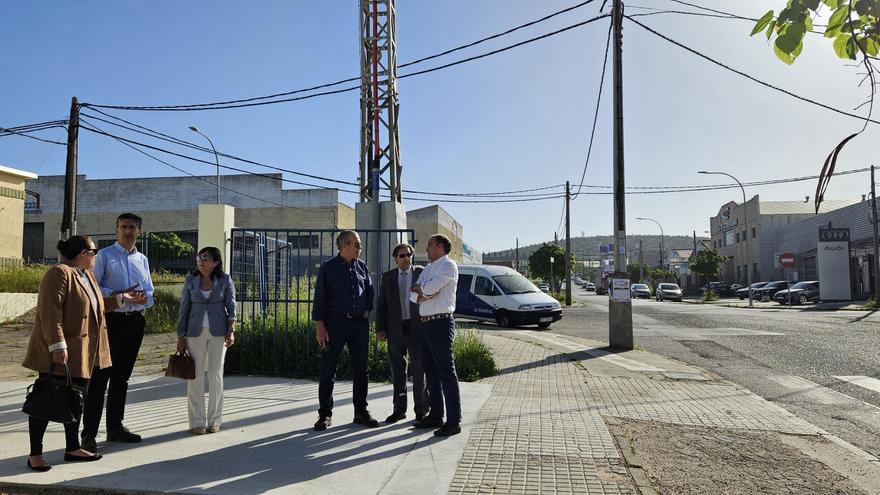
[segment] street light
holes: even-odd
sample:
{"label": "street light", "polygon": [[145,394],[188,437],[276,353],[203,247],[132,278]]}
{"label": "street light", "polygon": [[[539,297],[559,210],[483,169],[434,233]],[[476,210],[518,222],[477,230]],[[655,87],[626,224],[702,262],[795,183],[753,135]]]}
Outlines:
{"label": "street light", "polygon": [[190,125],[189,129],[194,132],[199,134],[206,138],[211,146],[215,156],[216,164],[216,184],[217,188],[216,197],[216,203],[220,205],[220,171],[219,156],[210,138],[199,130],[197,127],[191,126]]}
{"label": "street light", "polygon": [[730,174],[724,172],[710,171],[699,171],[698,174],[715,175],[723,175],[731,178],[738,184],[741,189],[743,197],[744,222],[746,227],[746,253],[747,265],[746,269],[749,300],[749,306],[753,308],[753,299],[751,286],[752,282],[751,271],[752,273],[751,242],[749,238],[749,229],[746,200],[746,194],[742,183],[735,177]]}
{"label": "street light", "polygon": [[660,251],[660,264],[661,268],[665,268],[664,265],[664,250],[663,246],[664,242],[664,230],[661,224],[656,220],[651,218],[643,217],[638,217],[635,219],[640,220],[651,221],[658,225],[661,231]]}

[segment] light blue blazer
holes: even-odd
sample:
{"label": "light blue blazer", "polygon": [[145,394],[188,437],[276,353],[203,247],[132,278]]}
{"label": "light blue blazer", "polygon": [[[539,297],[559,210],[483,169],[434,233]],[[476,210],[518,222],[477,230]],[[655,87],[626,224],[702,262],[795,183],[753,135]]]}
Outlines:
{"label": "light blue blazer", "polygon": [[182,291],[177,328],[178,337],[200,335],[205,312],[207,311],[211,335],[219,337],[226,334],[228,320],[236,319],[236,310],[237,306],[234,287],[230,275],[226,274],[217,279],[207,300],[203,295],[199,287],[201,275],[188,275]]}

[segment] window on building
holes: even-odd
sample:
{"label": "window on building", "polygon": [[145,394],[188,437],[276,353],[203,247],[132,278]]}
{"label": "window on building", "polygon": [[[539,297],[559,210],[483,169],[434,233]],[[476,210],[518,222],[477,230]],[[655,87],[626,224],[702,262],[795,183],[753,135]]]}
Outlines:
{"label": "window on building", "polygon": [[738,243],[740,242],[740,234],[737,232],[735,235],[735,242]]}
{"label": "window on building", "polygon": [[741,235],[741,238],[744,243],[747,239],[747,231],[744,230]]}
{"label": "window on building", "polygon": [[756,239],[756,227],[752,227],[751,230],[753,240],[755,237]]}

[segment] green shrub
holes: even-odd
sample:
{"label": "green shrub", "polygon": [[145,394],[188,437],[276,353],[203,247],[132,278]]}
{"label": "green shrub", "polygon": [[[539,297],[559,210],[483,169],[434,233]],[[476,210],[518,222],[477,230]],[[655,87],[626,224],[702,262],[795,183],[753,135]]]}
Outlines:
{"label": "green shrub", "polygon": [[158,286],[154,291],[153,298],[155,304],[144,312],[146,322],[145,333],[168,333],[176,330],[180,303],[180,298],[179,294],[167,289]]}
{"label": "green shrub", "polygon": [[482,337],[477,331],[470,329],[465,329],[458,331],[453,342],[453,348],[457,373],[460,381],[470,382],[494,375],[497,371],[497,367],[491,352],[484,342]]}
{"label": "green shrub", "polygon": [[[236,343],[226,352],[226,373],[261,373],[310,378],[317,378],[320,373],[321,354],[315,339],[315,325],[303,304],[298,315],[295,308],[287,308],[287,314],[276,311],[274,315],[243,321],[236,330]],[[496,371],[496,365],[490,351],[477,331],[465,328],[456,335],[453,346],[458,374],[461,381],[472,381],[494,375]],[[376,340],[375,333],[371,327],[369,338],[368,374],[372,381],[390,381],[390,372],[387,361],[387,344]],[[347,346],[341,358],[337,372],[337,379],[351,379],[351,361]]]}
{"label": "green shrub", "polygon": [[880,309],[880,305],[876,299],[872,297],[867,300],[864,304],[859,307],[859,309],[866,310],[875,310]]}
{"label": "green shrub", "polygon": [[708,289],[703,293],[702,300],[705,301],[715,301],[719,299],[719,297],[717,293],[714,289]]}
{"label": "green shrub", "polygon": [[35,264],[33,265],[25,265],[0,267],[0,292],[13,293],[37,293],[43,275],[50,265]]}
{"label": "green shrub", "polygon": [[180,284],[184,283],[186,275],[169,272],[161,269],[159,272],[151,272],[151,279],[154,285],[154,286],[176,284]]}

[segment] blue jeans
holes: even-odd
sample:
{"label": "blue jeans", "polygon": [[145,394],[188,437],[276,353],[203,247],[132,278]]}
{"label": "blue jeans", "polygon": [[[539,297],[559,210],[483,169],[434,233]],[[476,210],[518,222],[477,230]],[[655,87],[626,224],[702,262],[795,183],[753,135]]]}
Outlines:
{"label": "blue jeans", "polygon": [[347,342],[351,360],[353,379],[353,403],[356,414],[367,411],[368,374],[369,324],[368,319],[352,319],[348,320],[328,320],[324,322],[328,332],[330,341],[328,347],[322,352],[319,388],[319,416],[332,416],[333,400],[332,396],[338,364],[345,345]]}
{"label": "blue jeans", "polygon": [[461,404],[459,386],[455,365],[452,344],[455,333],[455,322],[453,318],[432,320],[421,324],[420,332],[422,348],[422,358],[426,379],[426,390],[430,407],[429,418],[442,419],[444,414],[444,400],[446,413],[446,423],[457,425],[461,423]]}

